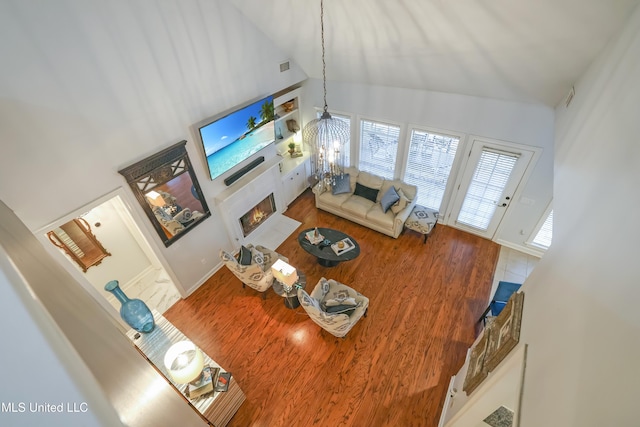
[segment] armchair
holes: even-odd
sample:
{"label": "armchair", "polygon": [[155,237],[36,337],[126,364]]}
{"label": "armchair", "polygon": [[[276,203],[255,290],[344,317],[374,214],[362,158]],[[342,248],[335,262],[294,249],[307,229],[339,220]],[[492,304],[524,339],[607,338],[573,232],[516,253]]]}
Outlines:
{"label": "armchair", "polygon": [[236,257],[223,250],[220,251],[220,258],[230,271],[242,282],[243,288],[247,285],[257,291],[262,293],[263,299],[266,299],[266,291],[272,286],[274,279],[271,270],[271,266],[278,258],[288,262],[287,258],[270,249],[264,247],[260,245],[253,246],[248,245],[245,247],[251,251],[251,262],[248,266],[240,264]]}
{"label": "armchair", "polygon": [[344,337],[360,318],[366,315],[369,303],[369,299],[353,289],[332,279],[326,279],[323,276],[310,294],[303,289],[298,289],[298,298],[301,305],[314,322],[336,337]]}

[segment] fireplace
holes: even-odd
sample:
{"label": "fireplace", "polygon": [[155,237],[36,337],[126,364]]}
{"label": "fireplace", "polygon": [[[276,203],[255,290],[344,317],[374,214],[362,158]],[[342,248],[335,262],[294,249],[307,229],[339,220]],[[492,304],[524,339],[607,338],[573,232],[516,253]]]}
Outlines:
{"label": "fireplace", "polygon": [[[282,214],[286,209],[282,196],[282,176],[279,169],[280,157],[267,160],[234,183],[218,193],[215,198],[221,218],[228,233],[229,240],[237,249],[240,245],[259,244],[263,245],[279,232],[276,226],[285,218]],[[259,208],[260,212],[254,216],[254,208]],[[261,219],[259,226],[255,223],[257,219]],[[273,213],[267,215],[268,211]]]}
{"label": "fireplace", "polygon": [[244,237],[246,237],[257,228],[268,218],[274,213],[276,212],[276,207],[273,192],[239,218]]}

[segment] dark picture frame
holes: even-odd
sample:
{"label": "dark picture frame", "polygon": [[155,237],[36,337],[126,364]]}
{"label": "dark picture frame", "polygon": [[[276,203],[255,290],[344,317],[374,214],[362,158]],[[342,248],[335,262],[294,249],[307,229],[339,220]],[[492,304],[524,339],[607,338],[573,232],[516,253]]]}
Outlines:
{"label": "dark picture frame", "polygon": [[519,342],[522,316],[524,301],[524,292],[517,292],[512,295],[504,308],[491,324],[488,328],[490,331],[490,337],[487,348],[485,359],[485,368],[491,373]]}
{"label": "dark picture frame", "polygon": [[164,245],[168,247],[211,215],[210,211],[198,182],[186,149],[186,140],[183,140],[157,153],[118,171],[126,180]]}

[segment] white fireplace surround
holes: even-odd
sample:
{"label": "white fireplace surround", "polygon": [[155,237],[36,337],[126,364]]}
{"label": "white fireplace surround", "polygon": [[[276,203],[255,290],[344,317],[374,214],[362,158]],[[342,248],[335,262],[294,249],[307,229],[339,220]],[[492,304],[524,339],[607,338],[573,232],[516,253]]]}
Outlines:
{"label": "white fireplace surround", "polygon": [[[278,165],[281,158],[275,158],[266,161],[242,177],[215,197],[219,211],[222,217],[230,239],[235,248],[248,244],[264,244],[264,234],[276,226],[283,218],[282,212],[284,212],[285,208],[282,196],[282,183]],[[276,212],[271,215],[249,234],[245,238],[239,218],[271,194],[273,193],[276,208]]]}

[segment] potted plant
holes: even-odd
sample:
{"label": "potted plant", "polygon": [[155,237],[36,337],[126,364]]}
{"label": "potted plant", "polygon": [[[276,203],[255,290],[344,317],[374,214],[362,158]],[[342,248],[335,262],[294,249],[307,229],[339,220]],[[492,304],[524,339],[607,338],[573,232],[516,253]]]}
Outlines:
{"label": "potted plant", "polygon": [[295,152],[295,144],[294,142],[290,142],[288,145],[289,149],[289,152],[292,156]]}

